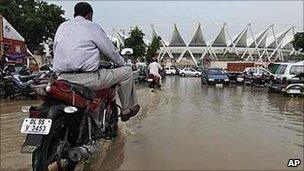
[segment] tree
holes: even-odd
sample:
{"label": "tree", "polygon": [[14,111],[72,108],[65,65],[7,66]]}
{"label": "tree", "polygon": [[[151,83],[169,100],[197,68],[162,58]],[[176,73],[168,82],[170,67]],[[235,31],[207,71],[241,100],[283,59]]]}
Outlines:
{"label": "tree", "polygon": [[304,32],[299,32],[295,34],[294,39],[292,42],[293,46],[296,50],[300,50],[303,54],[304,52]]}
{"label": "tree", "polygon": [[146,55],[146,61],[148,64],[151,63],[153,58],[156,57],[157,53],[157,50],[161,49],[160,48],[160,42],[161,38],[159,37],[154,37],[152,41],[150,46],[148,47]]}
{"label": "tree", "polygon": [[125,40],[125,47],[132,48],[133,50],[132,61],[136,61],[138,59],[142,60],[145,55],[146,51],[146,46],[144,42],[143,38],[145,35],[137,26],[132,29],[131,30],[129,34],[131,35]]}
{"label": "tree", "polygon": [[37,0],[0,0],[0,12],[12,25],[25,39],[28,48],[32,51],[39,52],[41,53],[43,49],[42,43],[51,43],[57,29],[60,24],[67,20],[63,16],[65,12],[59,6],[52,4],[48,4],[45,2]]}

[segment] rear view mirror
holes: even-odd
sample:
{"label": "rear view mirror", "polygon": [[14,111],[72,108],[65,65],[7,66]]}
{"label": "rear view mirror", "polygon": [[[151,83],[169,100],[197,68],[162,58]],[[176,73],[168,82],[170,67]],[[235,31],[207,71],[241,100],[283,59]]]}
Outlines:
{"label": "rear view mirror", "polygon": [[133,54],[133,49],[131,48],[125,48],[121,51],[121,55],[129,55]]}

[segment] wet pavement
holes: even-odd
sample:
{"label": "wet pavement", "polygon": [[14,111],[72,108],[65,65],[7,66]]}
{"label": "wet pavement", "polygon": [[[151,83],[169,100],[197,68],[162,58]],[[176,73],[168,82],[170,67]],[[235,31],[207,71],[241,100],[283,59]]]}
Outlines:
{"label": "wet pavement", "polygon": [[[127,123],[120,124],[120,136],[115,140],[103,143],[104,151],[93,158],[84,165],[83,170],[111,170],[115,169],[124,170],[213,170],[231,170],[235,169],[242,170],[270,170],[303,169],[303,149],[304,99],[284,97],[278,94],[268,94],[267,89],[232,85],[222,88],[211,86],[201,85],[200,78],[181,78],[175,77],[167,77],[164,81],[162,89],[152,92],[145,86],[139,84],[138,89],[139,100],[142,107],[138,116]],[[6,100],[1,102],[1,170],[31,170],[31,155],[20,154],[19,149],[25,137],[19,133],[20,126],[26,115],[19,112],[22,105],[39,104],[39,101],[28,101],[24,100],[10,101]],[[302,160],[301,166],[297,168],[287,168],[288,159],[297,158]]]}

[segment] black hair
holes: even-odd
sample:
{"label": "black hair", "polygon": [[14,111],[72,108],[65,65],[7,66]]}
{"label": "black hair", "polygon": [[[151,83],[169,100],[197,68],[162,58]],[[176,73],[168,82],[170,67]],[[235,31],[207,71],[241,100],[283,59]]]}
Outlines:
{"label": "black hair", "polygon": [[89,3],[85,2],[80,2],[76,4],[74,8],[74,17],[79,16],[80,16],[84,17],[88,15],[88,14],[93,12],[93,9]]}

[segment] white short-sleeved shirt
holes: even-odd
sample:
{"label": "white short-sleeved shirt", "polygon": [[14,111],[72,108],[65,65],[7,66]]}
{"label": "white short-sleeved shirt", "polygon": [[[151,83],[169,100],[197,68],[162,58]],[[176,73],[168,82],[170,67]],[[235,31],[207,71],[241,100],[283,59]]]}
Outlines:
{"label": "white short-sleeved shirt", "polygon": [[149,71],[149,73],[155,75],[159,75],[159,72],[162,68],[160,64],[156,62],[151,62],[153,63],[150,63],[148,67]]}

